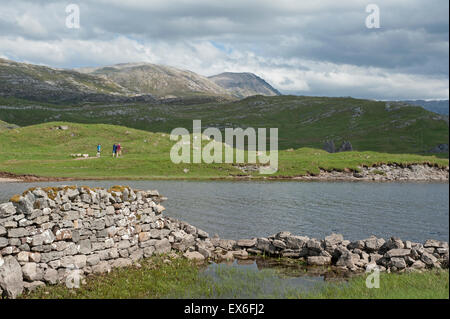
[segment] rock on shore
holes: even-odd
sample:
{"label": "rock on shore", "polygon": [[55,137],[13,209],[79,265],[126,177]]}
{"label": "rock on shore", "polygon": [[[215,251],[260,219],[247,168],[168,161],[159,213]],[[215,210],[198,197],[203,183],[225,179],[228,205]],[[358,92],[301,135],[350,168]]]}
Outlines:
{"label": "rock on shore", "polygon": [[214,261],[231,261],[235,259],[246,259],[253,255],[261,255],[301,259],[311,266],[324,266],[357,272],[377,266],[381,271],[401,271],[448,267],[448,243],[429,239],[424,244],[404,241],[394,237],[387,240],[374,237],[352,242],[345,240],[341,234],[332,234],[322,239],[318,239],[281,232],[266,238],[255,238],[234,240],[211,237],[204,231],[185,222],[161,215],[165,209],[160,203],[165,199],[156,191],[135,190],[122,186],[115,186],[108,190],[97,188],[67,186],[65,187],[33,188],[20,195],[13,196],[9,202],[0,204],[0,295],[16,299],[24,290],[29,291],[43,285],[52,285],[62,282],[69,283],[80,282],[85,275],[109,272],[115,267],[124,267],[156,254],[178,253],[195,262]]}
{"label": "rock on shore", "polygon": [[437,181],[449,182],[449,167],[442,168],[423,164],[404,165],[390,164],[391,165],[384,164],[379,166],[369,167],[359,167],[359,171],[357,172],[348,169],[341,171],[329,171],[321,170],[319,175],[302,176],[294,179],[305,180],[339,180],[346,181],[350,180],[373,181]]}

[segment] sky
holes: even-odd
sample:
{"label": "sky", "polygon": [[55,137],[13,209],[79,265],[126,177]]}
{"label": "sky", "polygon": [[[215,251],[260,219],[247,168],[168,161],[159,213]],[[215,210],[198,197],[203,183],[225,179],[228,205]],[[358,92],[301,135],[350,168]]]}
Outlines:
{"label": "sky", "polygon": [[[373,0],[369,1],[353,0],[330,1],[268,0],[95,0],[48,1],[2,0],[0,7],[0,57],[17,61],[63,68],[101,66],[131,62],[145,62],[168,65],[209,76],[223,72],[251,72],[263,78],[282,93],[315,96],[347,96],[383,100],[418,99],[449,99],[449,0]],[[374,11],[366,11],[368,4],[374,4],[379,10],[379,27],[368,28],[366,19],[373,22]],[[74,28],[73,11],[66,7],[72,3],[79,7],[79,28]]]}

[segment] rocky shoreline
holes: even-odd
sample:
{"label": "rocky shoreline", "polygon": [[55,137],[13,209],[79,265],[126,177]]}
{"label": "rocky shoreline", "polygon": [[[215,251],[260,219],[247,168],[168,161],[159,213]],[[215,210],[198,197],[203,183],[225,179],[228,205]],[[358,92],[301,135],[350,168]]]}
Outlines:
{"label": "rocky shoreline", "polygon": [[358,172],[347,169],[340,171],[333,170],[333,171],[320,170],[318,175],[299,176],[292,178],[298,180],[310,180],[333,181],[379,181],[383,182],[402,181],[430,181],[449,182],[449,167],[441,168],[436,166],[424,164],[403,165],[393,164],[384,164],[378,166],[368,167],[364,166],[359,168]]}
{"label": "rocky shoreline", "polygon": [[[367,181],[390,182],[400,181],[413,182],[449,182],[449,166],[445,167],[439,167],[434,165],[422,164],[400,165],[402,164],[383,164],[377,166],[369,167],[365,166],[359,167],[359,171],[354,171],[349,169],[345,169],[341,171],[333,170],[329,171],[321,169],[319,174],[312,174],[297,176],[282,176],[268,177],[264,176],[260,177],[255,177],[248,175],[233,176],[213,179],[231,179],[235,180],[256,179],[282,180],[317,181]],[[43,182],[64,181],[87,180],[93,179],[79,178],[51,177],[45,177],[28,174],[24,174],[20,175],[6,172],[0,172],[0,182]],[[248,166],[238,167],[245,173],[258,170],[258,166]]]}
{"label": "rocky shoreline", "polygon": [[393,238],[386,239],[373,237],[356,241],[345,240],[341,234],[332,234],[321,240],[282,232],[266,237],[233,240],[210,237],[208,233],[185,222],[163,215],[164,208],[160,203],[166,199],[156,191],[134,190],[126,186],[115,186],[109,189],[69,186],[63,187],[33,188],[11,198],[9,202],[0,204],[0,292],[4,297],[15,298],[24,292],[43,285],[52,285],[73,279],[74,273],[81,278],[93,274],[110,272],[112,268],[129,266],[144,258],[160,254],[178,254],[196,262],[244,260],[256,256],[269,256],[301,260],[311,267],[323,267],[334,270],[356,273],[376,269],[388,272],[420,270],[434,268],[448,268],[448,242],[429,240],[422,244]]}

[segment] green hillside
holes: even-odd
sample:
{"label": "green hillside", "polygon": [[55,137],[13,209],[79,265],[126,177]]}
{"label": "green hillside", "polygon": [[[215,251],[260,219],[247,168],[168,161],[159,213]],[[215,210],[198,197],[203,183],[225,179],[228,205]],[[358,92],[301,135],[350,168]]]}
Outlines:
{"label": "green hillside", "polygon": [[[120,126],[101,124],[92,125],[58,122],[53,122],[9,130],[0,131],[0,171],[22,174],[31,174],[54,177],[95,178],[131,178],[135,179],[164,178],[222,178],[244,174],[240,170],[230,164],[173,164],[170,159],[170,150],[174,142],[170,140],[168,134],[143,131]],[[310,173],[319,173],[319,168],[330,170],[347,168],[356,169],[360,165],[370,165],[382,163],[431,163],[443,166],[448,166],[448,160],[430,156],[390,154],[371,152],[347,152],[330,154],[324,151],[310,148],[279,151],[279,170],[274,176],[295,176]],[[71,154],[86,153],[93,157],[98,143],[103,144],[102,158],[72,159]],[[120,143],[123,147],[123,157],[113,159],[111,153],[112,143]],[[68,126],[67,130],[57,129],[61,125]],[[259,172],[250,173],[258,178]]]}
{"label": "green hillside", "polygon": [[[203,127],[216,127],[222,130],[226,127],[267,127],[279,127],[279,149],[308,147],[322,149],[326,140],[333,140],[338,148],[344,139],[350,141],[356,151],[370,151],[401,154],[426,154],[437,145],[448,143],[448,117],[427,111],[420,107],[352,98],[306,97],[300,96],[278,96],[272,97],[254,96],[236,102],[210,103],[188,105],[166,104],[87,104],[80,106],[53,106],[48,104],[39,106],[33,105],[24,106],[16,100],[0,98],[0,119],[12,123],[22,126],[54,121],[62,121],[82,123],[105,123],[125,126],[152,132],[162,132],[169,133],[173,128],[184,127],[192,131],[192,119],[201,119]],[[448,158],[448,153],[438,155]]]}

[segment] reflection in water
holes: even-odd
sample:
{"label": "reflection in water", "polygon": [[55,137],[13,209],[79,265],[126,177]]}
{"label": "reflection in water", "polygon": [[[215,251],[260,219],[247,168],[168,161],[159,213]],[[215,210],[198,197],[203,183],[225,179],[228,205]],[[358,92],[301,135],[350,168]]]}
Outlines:
{"label": "reflection in water", "polygon": [[335,269],[326,267],[306,267],[302,261],[298,260],[293,260],[270,258],[256,257],[251,259],[241,260],[236,260],[233,262],[224,262],[219,264],[213,263],[207,266],[203,270],[202,275],[214,282],[214,294],[216,298],[298,298],[306,294],[322,288],[329,282],[344,282],[350,277],[357,274],[339,271]]}
{"label": "reflection in water", "polygon": [[335,267],[330,267],[326,266],[322,267],[318,266],[307,266],[303,259],[294,259],[282,258],[282,259],[267,257],[253,256],[246,259],[237,259],[232,262],[221,262],[220,265],[231,267],[236,267],[244,269],[250,269],[256,271],[261,271],[265,269],[270,269],[276,271],[277,275],[284,277],[321,277],[325,281],[334,281],[349,278],[355,274],[354,272],[344,271]]}

